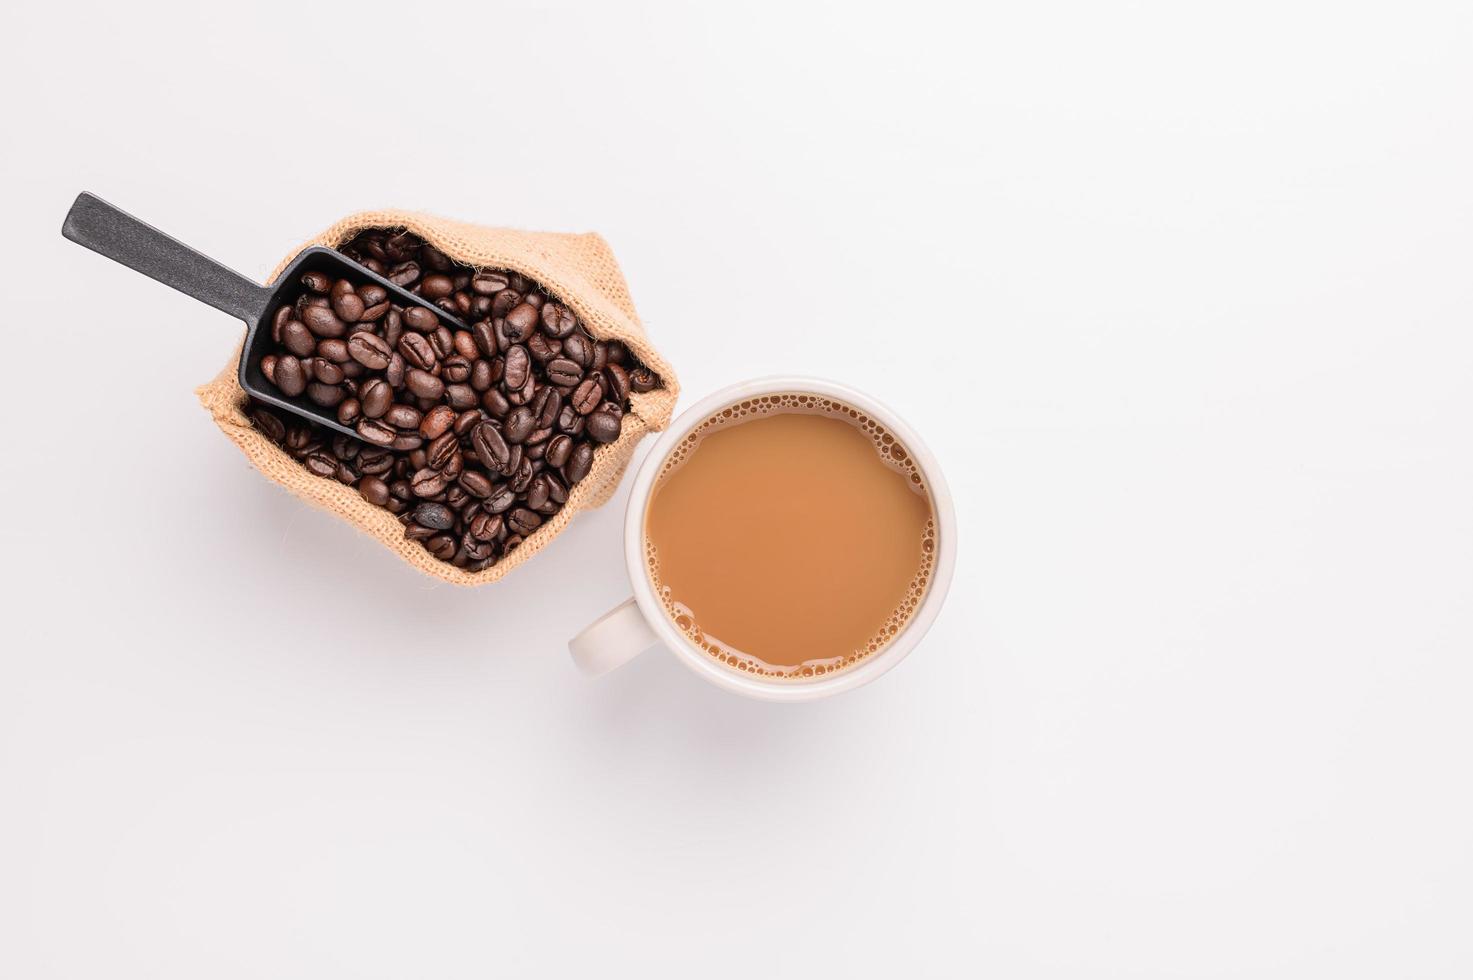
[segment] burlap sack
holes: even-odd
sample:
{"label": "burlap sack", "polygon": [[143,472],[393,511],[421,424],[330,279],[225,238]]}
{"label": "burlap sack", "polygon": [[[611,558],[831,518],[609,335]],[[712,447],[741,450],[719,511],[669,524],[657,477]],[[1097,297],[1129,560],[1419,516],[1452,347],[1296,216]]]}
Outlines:
{"label": "burlap sack", "polygon": [[[631,407],[617,441],[597,449],[590,474],[573,488],[564,507],[494,565],[479,572],[468,572],[433,557],[421,544],[404,539],[404,528],[391,512],[365,502],[356,490],[333,479],[314,476],[254,427],[244,413],[247,399],[237,380],[240,345],[215,380],[196,390],[201,402],[221,429],[263,474],[298,496],[334,514],[376,539],[406,562],[429,576],[457,585],[472,586],[495,582],[545,548],[580,511],[604,504],[614,492],[640,438],[669,424],[678,395],[678,383],[672,367],[649,342],[612,253],[600,235],[533,232],[478,226],[408,211],[384,210],[357,213],[338,222],[302,246],[338,246],[366,229],[405,229],[425,239],[454,260],[475,267],[518,272],[536,281],[552,296],[572,308],[595,338],[620,340],[664,381],[661,389],[631,395]],[[272,281],[296,254],[295,250],[272,271]]]}

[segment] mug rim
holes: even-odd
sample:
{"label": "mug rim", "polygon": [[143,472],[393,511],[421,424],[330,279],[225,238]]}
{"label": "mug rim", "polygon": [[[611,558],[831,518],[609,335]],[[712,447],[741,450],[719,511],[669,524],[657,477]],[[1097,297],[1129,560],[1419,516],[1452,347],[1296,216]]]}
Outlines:
{"label": "mug rim", "polygon": [[[826,379],[802,376],[771,376],[736,383],[715,391],[681,413],[653,445],[634,478],[625,516],[624,538],[626,566],[636,604],[659,641],[685,665],[714,684],[739,694],[770,701],[802,701],[820,698],[864,685],[894,667],[910,653],[933,624],[949,590],[956,553],[956,524],[950,492],[936,458],[914,430],[892,410],[865,393]],[[924,599],[901,631],[878,650],[854,666],[818,680],[793,682],[767,681],[725,667],[696,646],[675,626],[657,599],[646,569],[644,541],[644,513],[659,469],[676,445],[694,428],[716,412],[748,398],[781,393],[809,394],[833,398],[876,418],[905,446],[926,480],[937,525],[937,555]]]}

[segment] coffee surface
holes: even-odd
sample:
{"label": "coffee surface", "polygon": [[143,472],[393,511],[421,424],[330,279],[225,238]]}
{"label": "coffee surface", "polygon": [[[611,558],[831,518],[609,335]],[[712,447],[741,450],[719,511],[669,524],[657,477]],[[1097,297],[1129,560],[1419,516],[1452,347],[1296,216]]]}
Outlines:
{"label": "coffee surface", "polygon": [[751,399],[710,418],[678,444],[662,469],[646,510],[646,546],[650,578],[675,624],[711,655],[734,669],[759,675],[803,679],[846,669],[882,647],[912,615],[928,583],[936,545],[933,512],[927,488],[904,447],[882,426],[855,409],[816,396],[782,395]]}

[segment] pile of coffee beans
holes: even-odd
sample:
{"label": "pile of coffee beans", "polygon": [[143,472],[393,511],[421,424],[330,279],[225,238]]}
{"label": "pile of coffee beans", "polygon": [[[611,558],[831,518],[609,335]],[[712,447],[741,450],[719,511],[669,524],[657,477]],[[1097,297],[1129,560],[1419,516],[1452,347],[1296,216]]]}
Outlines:
{"label": "pile of coffee beans", "polygon": [[460,266],[431,245],[407,232],[369,231],[344,246],[340,251],[470,327],[454,330],[430,309],[401,302],[380,285],[308,272],[301,277],[302,293],[273,313],[273,350],[259,362],[264,376],[286,396],[304,396],[359,433],[356,439],[255,403],[250,412],[254,424],[313,474],[355,486],[365,500],[398,514],[408,539],[420,541],[434,557],[473,571],[491,566],[563,506],[570,490],[591,470],[596,447],[617,440],[631,392],[653,391],[662,382],[620,342],[594,339],[571,309],[519,274]]}

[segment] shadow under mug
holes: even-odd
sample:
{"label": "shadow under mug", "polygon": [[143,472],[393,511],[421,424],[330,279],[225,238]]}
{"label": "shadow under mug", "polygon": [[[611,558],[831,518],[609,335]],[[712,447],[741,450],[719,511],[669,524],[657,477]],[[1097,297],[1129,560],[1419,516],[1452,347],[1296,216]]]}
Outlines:
{"label": "shadow under mug", "polygon": [[[937,462],[912,429],[886,407],[865,394],[827,380],[798,377],[772,377],[740,383],[715,392],[681,414],[655,444],[635,475],[625,520],[624,549],[633,596],[601,617],[568,643],[575,664],[588,675],[600,675],[626,663],[652,647],[663,646],[704,679],[738,694],[773,701],[796,701],[816,699],[858,687],[891,669],[915,647],[937,617],[950,585],[956,553],[956,524],[951,497]],[[690,641],[667,615],[648,577],[645,554],[645,518],[648,501],[663,462],[692,429],[722,410],[750,398],[785,393],[807,394],[835,400],[865,413],[885,427],[904,446],[919,469],[929,491],[937,530],[936,558],[925,595],[909,620],[886,644],[851,667],[810,680],[768,679],[730,668]]]}

